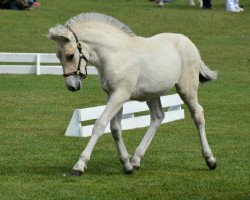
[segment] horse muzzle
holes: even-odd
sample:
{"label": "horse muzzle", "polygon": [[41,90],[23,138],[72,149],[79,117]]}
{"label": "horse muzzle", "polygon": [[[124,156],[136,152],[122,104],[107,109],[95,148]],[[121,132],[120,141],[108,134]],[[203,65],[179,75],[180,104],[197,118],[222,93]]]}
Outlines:
{"label": "horse muzzle", "polygon": [[74,92],[80,90],[82,86],[81,80],[79,76],[80,75],[74,75],[66,77],[65,78],[65,84],[68,90]]}

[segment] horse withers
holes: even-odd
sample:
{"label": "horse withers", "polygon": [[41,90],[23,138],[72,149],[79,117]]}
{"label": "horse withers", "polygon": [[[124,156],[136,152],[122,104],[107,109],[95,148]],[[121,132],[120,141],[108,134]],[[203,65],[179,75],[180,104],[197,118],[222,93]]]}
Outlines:
{"label": "horse withers", "polygon": [[[105,109],[100,118],[96,120],[91,137],[85,149],[82,153],[78,161],[73,168],[73,175],[77,176],[82,174],[89,160],[94,147],[99,137],[103,134],[105,129],[109,122],[112,134],[116,144],[119,157],[125,173],[130,173],[139,168],[142,157],[143,157],[164,117],[164,113],[161,105],[160,96],[175,87],[182,100],[187,104],[199,133],[200,142],[203,156],[209,168],[212,170],[216,168],[216,160],[208,144],[205,131],[205,121],[202,107],[198,102],[197,93],[199,81],[204,82],[216,79],[217,73],[211,70],[204,64],[196,47],[188,38],[180,34],[168,33],[164,33],[148,38],[138,36],[127,26],[115,18],[103,14],[93,13],[83,13],[70,19],[64,26],[58,25],[49,29],[48,38],[56,41],[57,47],[57,55],[61,62],[63,69],[65,84],[70,91],[76,91],[81,89],[83,80],[87,75],[87,71],[86,66],[88,62],[95,66],[98,71],[101,85],[103,90],[107,93],[108,101]],[[150,111],[150,125],[145,135],[136,150],[131,160],[123,141],[121,131],[121,121],[124,103],[130,100],[146,101]]]}

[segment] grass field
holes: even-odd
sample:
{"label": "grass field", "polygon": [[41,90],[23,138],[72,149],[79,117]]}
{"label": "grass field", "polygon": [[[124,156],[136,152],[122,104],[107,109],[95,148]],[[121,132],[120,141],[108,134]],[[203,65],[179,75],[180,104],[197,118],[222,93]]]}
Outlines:
{"label": "grass field", "polygon": [[[220,73],[217,81],[201,86],[199,92],[200,102],[205,109],[207,136],[211,147],[218,161],[218,166],[216,170],[210,172],[201,156],[198,135],[186,107],[185,108],[186,119],[161,126],[143,160],[139,171],[131,175],[124,175],[117,156],[114,142],[110,135],[104,135],[99,141],[94,151],[85,174],[80,177],[70,177],[71,169],[88,142],[88,138],[75,138],[65,137],[64,133],[74,109],[105,104],[106,98],[99,86],[97,77],[93,76],[88,77],[84,84],[84,90],[73,94],[66,90],[62,76],[8,75],[0,75],[0,199],[100,199],[205,199],[242,200],[250,199],[249,174],[250,165],[249,161],[250,149],[249,141],[250,131],[250,43],[250,4],[249,0],[241,0],[241,4],[245,4],[245,13],[225,13],[225,0],[214,1],[215,9],[211,11],[188,7],[186,0],[175,1],[165,5],[164,9],[159,9],[154,3],[147,0],[71,0],[60,1],[41,0],[42,6],[31,11],[20,11],[0,10],[0,52],[55,52],[55,44],[44,37],[49,28],[59,23],[63,23],[73,16],[83,12],[99,12],[111,15],[126,23],[138,35],[149,36],[162,32],[176,32],[185,34],[197,45],[206,64]],[[146,130],[146,129],[124,131],[123,136],[131,156]]]}

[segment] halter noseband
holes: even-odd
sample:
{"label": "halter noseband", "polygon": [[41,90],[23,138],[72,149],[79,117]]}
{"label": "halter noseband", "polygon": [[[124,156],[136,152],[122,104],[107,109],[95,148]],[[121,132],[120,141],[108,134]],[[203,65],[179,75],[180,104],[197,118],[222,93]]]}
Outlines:
{"label": "halter noseband", "polygon": [[[84,55],[82,52],[82,48],[81,44],[78,39],[76,35],[70,27],[68,24],[67,27],[72,33],[75,38],[77,44],[77,48],[79,52],[79,58],[78,67],[76,71],[70,72],[62,75],[65,77],[67,77],[73,75],[78,75],[82,78],[85,79],[87,76],[88,75],[87,70],[87,66],[88,60]],[[80,69],[81,63],[81,59],[85,60],[86,64],[85,69],[85,74],[82,73]]]}

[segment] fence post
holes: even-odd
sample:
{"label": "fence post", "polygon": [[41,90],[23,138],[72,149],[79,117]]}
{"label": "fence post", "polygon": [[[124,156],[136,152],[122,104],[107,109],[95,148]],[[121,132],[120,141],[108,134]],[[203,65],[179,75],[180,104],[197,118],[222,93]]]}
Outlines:
{"label": "fence post", "polygon": [[40,75],[41,74],[40,67],[40,55],[38,52],[36,59],[37,57],[36,62],[36,75]]}

